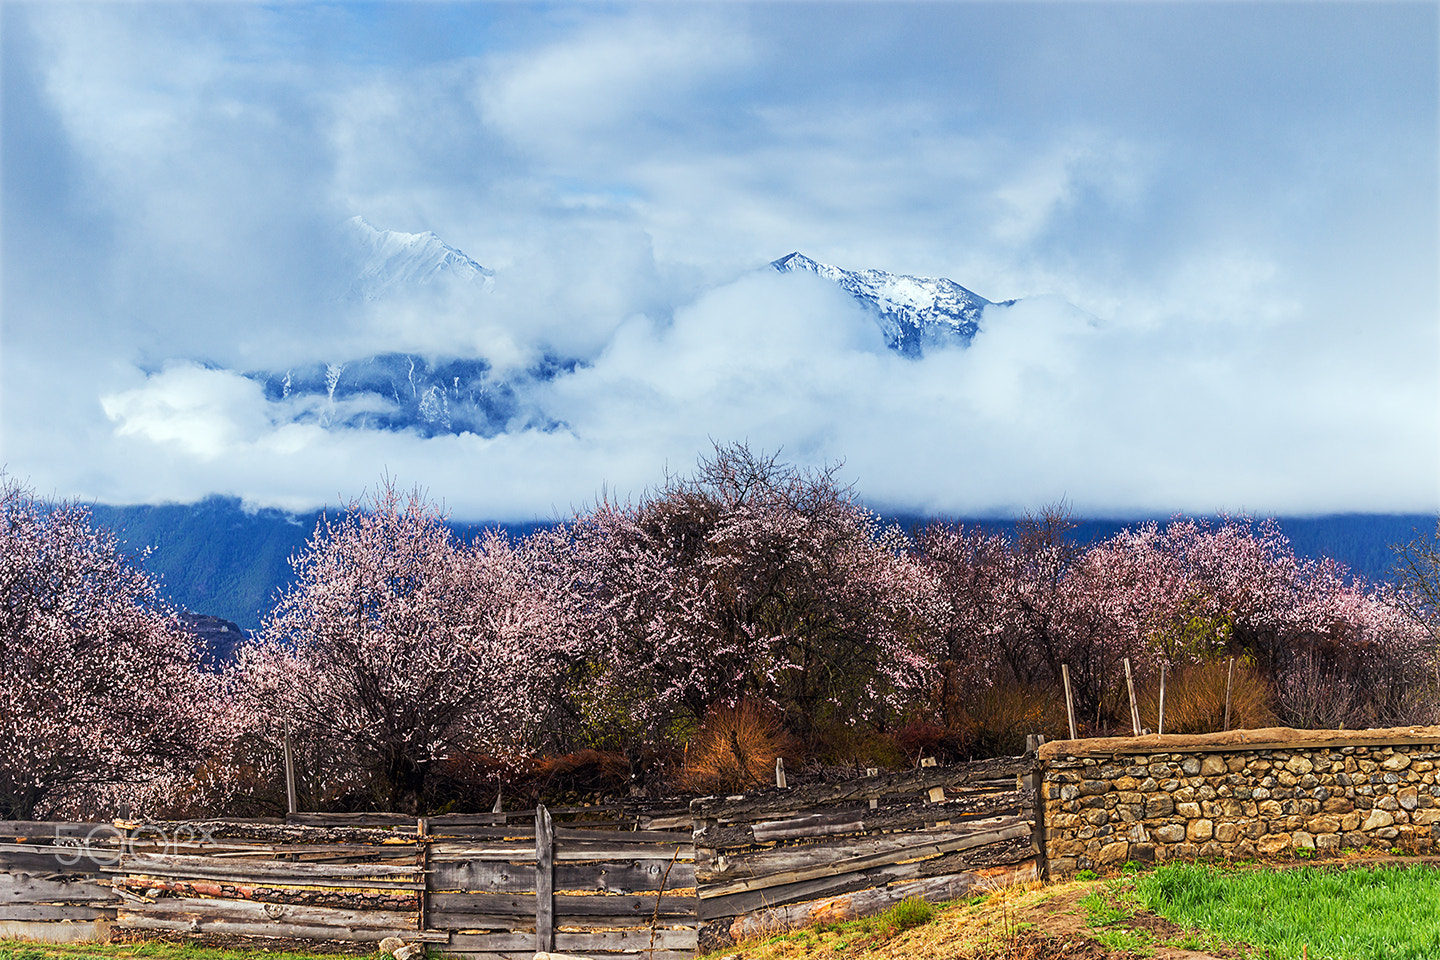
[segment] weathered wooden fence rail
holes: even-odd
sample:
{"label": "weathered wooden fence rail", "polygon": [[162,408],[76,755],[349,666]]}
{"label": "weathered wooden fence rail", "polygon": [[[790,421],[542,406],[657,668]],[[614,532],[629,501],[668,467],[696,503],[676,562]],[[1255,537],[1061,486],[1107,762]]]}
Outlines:
{"label": "weathered wooden fence rail", "polygon": [[850,781],[660,806],[632,801],[611,806],[414,818],[385,814],[293,815],[285,821],[83,824],[0,824],[0,931],[47,940],[103,935],[111,924],[134,929],[371,942],[392,936],[470,960],[530,960],[537,951],[679,960],[707,947],[817,919],[862,915],[914,895],[937,901],[1036,876],[1032,793],[1016,779],[1033,771],[1033,756],[931,768]]}

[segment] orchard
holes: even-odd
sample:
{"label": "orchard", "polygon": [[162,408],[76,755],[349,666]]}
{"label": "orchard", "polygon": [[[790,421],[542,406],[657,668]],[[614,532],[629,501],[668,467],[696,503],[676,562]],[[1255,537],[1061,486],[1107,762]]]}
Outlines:
{"label": "orchard", "polygon": [[1129,731],[1123,661],[1134,666],[1148,725],[1161,669],[1170,677],[1167,730],[1215,729],[1229,663],[1239,725],[1375,726],[1440,720],[1432,545],[1420,540],[1403,551],[1399,586],[1358,583],[1333,561],[1298,558],[1273,522],[1177,520],[1141,524],[1094,544],[1078,543],[1065,509],[1048,509],[1006,531],[938,522],[907,532],[881,522],[830,469],[804,470],[740,445],[716,448],[689,476],[671,477],[634,502],[605,502],[523,539],[492,533],[462,543],[433,502],[386,484],[320,524],[294,563],[296,580],[238,656],[214,673],[136,563],[77,506],[47,506],[7,479],[0,547],[0,740],[0,817],[81,816],[130,807],[138,812],[283,813],[281,757],[288,739],[307,809],[486,810],[495,797],[582,791],[738,789],[766,781],[781,756],[797,775],[841,767],[912,765],[922,754],[962,759],[1019,751],[1027,733],[1068,736],[1060,676],[1068,670],[1083,736]]}

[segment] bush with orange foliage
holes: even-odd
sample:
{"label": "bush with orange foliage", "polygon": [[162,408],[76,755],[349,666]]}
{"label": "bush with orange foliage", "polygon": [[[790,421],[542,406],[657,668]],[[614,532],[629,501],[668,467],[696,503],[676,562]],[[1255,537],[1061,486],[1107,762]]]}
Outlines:
{"label": "bush with orange foliage", "polygon": [[703,723],[687,744],[683,768],[677,778],[677,786],[686,791],[707,794],[740,791],[773,784],[777,757],[794,763],[797,743],[784,728],[779,713],[766,705],[744,700],[734,706],[714,706],[707,714]]}

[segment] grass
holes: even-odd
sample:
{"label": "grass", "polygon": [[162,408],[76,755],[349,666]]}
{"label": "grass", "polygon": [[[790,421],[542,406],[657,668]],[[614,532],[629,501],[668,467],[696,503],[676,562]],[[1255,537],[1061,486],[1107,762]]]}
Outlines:
{"label": "grass", "polygon": [[1134,878],[1135,895],[1145,907],[1181,926],[1199,928],[1226,941],[1247,943],[1280,960],[1367,960],[1382,958],[1426,960],[1440,956],[1440,870],[1426,866],[1382,866],[1339,869],[1309,866],[1287,870],[1236,870],[1201,865],[1171,864]]}
{"label": "grass", "polygon": [[252,960],[258,956],[269,960],[340,960],[333,954],[322,954],[288,951],[272,951],[256,949],[226,949],[200,946],[193,944],[155,941],[117,944],[95,943],[74,943],[60,944],[0,939],[0,960],[69,960],[73,958],[104,958],[108,960]]}

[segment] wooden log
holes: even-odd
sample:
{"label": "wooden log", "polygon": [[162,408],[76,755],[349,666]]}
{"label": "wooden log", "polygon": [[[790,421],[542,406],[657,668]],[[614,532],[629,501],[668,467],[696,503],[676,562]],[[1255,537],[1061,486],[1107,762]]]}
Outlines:
{"label": "wooden log", "polygon": [[863,811],[855,810],[832,814],[814,814],[785,820],[757,822],[751,825],[751,834],[756,842],[765,842],[806,837],[816,837],[864,831]]}
{"label": "wooden log", "polygon": [[212,881],[174,880],[129,876],[116,879],[115,892],[122,894],[127,890],[166,893],[189,899],[210,898],[335,907],[349,909],[389,910],[403,912],[418,911],[421,907],[420,890],[373,889],[359,890],[351,888],[334,889],[329,883],[323,889]]}
{"label": "wooden log", "polygon": [[303,924],[274,921],[267,922],[193,917],[161,917],[138,914],[127,914],[122,911],[116,922],[117,926],[127,929],[273,938],[280,937],[305,940],[341,940],[355,942],[377,942],[388,937],[415,938],[415,930],[408,928],[397,928],[392,930]]}
{"label": "wooden log", "polygon": [[60,921],[87,922],[97,920],[114,920],[116,915],[116,908],[90,905],[59,904],[0,903],[0,922],[13,921]]}
{"label": "wooden log", "polygon": [[110,940],[113,924],[111,920],[97,920],[88,922],[7,921],[0,920],[0,940],[16,939],[38,943],[105,943]]}
{"label": "wooden log", "polygon": [[103,902],[116,899],[109,886],[99,883],[87,876],[16,872],[12,873],[0,873],[0,905],[20,903],[62,903]]}
{"label": "wooden log", "polygon": [[692,829],[693,821],[688,812],[672,816],[663,816],[643,818],[640,825],[642,831],[675,831],[684,830],[688,831]]}
{"label": "wooden log", "polygon": [[[128,903],[120,907],[117,922],[123,926],[132,926],[137,919],[207,923],[223,922],[265,925],[302,927],[314,930],[367,931],[402,931],[411,934],[417,931],[417,913],[371,910],[350,910],[313,906],[213,899],[163,898],[149,904]],[[284,936],[289,934],[270,932],[259,935]],[[342,935],[333,939],[353,939]]]}
{"label": "wooden log", "polygon": [[[665,864],[659,860],[601,863],[555,863],[554,890],[559,891],[592,891],[620,894],[658,890],[664,879]],[[535,873],[533,863],[454,862],[432,864],[429,887],[431,891],[514,893],[535,892]],[[667,886],[672,889],[687,889],[695,886],[694,864],[681,862],[673,865]]]}
{"label": "wooden log", "polygon": [[871,868],[854,873],[842,874],[700,900],[698,910],[702,921],[743,914],[756,910],[874,887],[884,886],[894,882],[962,872],[979,868],[1019,862],[1031,858],[1029,843],[1022,840],[1008,842],[947,854],[933,858]]}
{"label": "wooden log", "polygon": [[793,788],[782,792],[774,789],[737,797],[708,797],[695,799],[691,805],[692,816],[736,822],[772,819],[776,814],[792,815],[809,807],[822,807],[850,801],[857,802],[899,795],[923,794],[935,787],[961,786],[978,780],[1012,779],[1018,775],[1030,772],[1034,765],[1033,757],[1005,757],[952,766],[924,768],[833,784],[818,784]]}
{"label": "wooden log", "polygon": [[106,836],[119,836],[124,834],[110,823],[73,822],[65,821],[14,821],[0,820],[0,838],[47,839],[52,840],[58,838],[83,839],[92,835],[98,830]]}
{"label": "wooden log", "polygon": [[[209,842],[225,839],[239,839],[268,843],[348,843],[371,844],[413,844],[415,840],[414,830],[373,828],[345,824],[327,827],[296,823],[281,824],[258,821],[203,820],[199,821],[158,821],[127,824],[134,829],[148,831],[152,837],[202,838]],[[297,819],[305,819],[312,815],[302,813],[296,815]],[[416,818],[407,818],[412,825]]]}
{"label": "wooden log", "polygon": [[[648,922],[656,913],[663,918],[695,918],[697,908],[696,896],[691,895],[668,895],[657,898],[653,895],[569,895],[555,894],[554,911],[557,926],[566,926],[565,919],[575,917],[640,918]],[[432,893],[429,898],[431,910],[439,914],[466,914],[510,917],[534,917],[536,910],[535,896],[525,894]]]}
{"label": "wooden log", "polygon": [[943,902],[1038,879],[1036,863],[1030,861],[1019,864],[935,877],[853,892],[836,897],[762,910],[735,918],[729,928],[730,937],[736,942],[820,923],[841,922],[879,913],[908,898],[916,897],[933,902]]}
{"label": "wooden log", "polygon": [[248,880],[267,878],[276,882],[309,883],[325,880],[348,879],[363,879],[381,884],[410,882],[422,876],[424,871],[413,863],[405,864],[361,863],[331,864],[223,859],[195,856],[155,855],[123,855],[113,872],[139,874],[176,875]]}
{"label": "wooden log", "polygon": [[288,823],[319,827],[344,827],[407,826],[413,828],[417,825],[418,817],[405,814],[385,812],[330,813],[314,812],[295,812],[287,815],[285,819]]}
{"label": "wooden log", "polygon": [[[601,931],[591,932],[557,931],[554,952],[592,956],[596,954],[625,952],[639,955],[642,960],[650,960],[650,931],[642,929],[625,931]],[[446,956],[474,953],[502,953],[528,951],[523,960],[532,960],[536,952],[533,948],[534,933],[515,931],[477,934],[454,933],[443,951]],[[689,951],[685,956],[692,956],[698,941],[696,929],[664,929],[656,931],[655,956],[661,958],[672,952]]]}
{"label": "wooden log", "polygon": [[[1015,791],[1012,783],[1004,793],[984,793],[946,800],[943,804],[908,804],[904,806],[889,806],[873,811],[862,808],[831,813],[835,822],[849,821],[858,824],[855,833],[912,828],[945,820],[953,824],[1024,811],[1033,801],[1024,791]],[[706,826],[696,837],[698,862],[703,850],[717,851],[754,845],[757,841],[752,823]]]}
{"label": "wooden log", "polygon": [[535,926],[535,951],[546,952],[555,950],[554,915],[554,883],[555,849],[550,815],[543,805],[537,807],[536,821],[535,858]]}
{"label": "wooden log", "polygon": [[1029,823],[1028,818],[1011,817],[977,822],[971,829],[938,829],[924,832],[885,834],[862,838],[773,848],[721,857],[697,874],[698,881],[706,888],[734,880],[769,876],[819,866],[842,866],[887,853],[912,856],[906,852],[938,843],[951,843],[979,836],[985,837],[984,843],[995,842],[994,832]]}
{"label": "wooden log", "polygon": [[822,858],[818,862],[812,859],[805,865],[773,874],[736,879],[702,886],[699,893],[701,899],[727,896],[731,894],[789,884],[824,877],[861,871],[906,860],[913,860],[972,849],[1012,839],[1029,838],[1031,831],[1030,821],[1011,821],[992,829],[936,839],[925,838],[921,835],[909,835],[909,844],[882,844],[882,849],[874,853],[842,858]]}
{"label": "wooden log", "polygon": [[[589,844],[562,844],[557,842],[552,857],[555,862],[643,861],[648,860],[668,862],[675,857],[675,846],[663,847],[651,845]],[[515,862],[533,858],[533,845],[499,844],[473,847],[462,851],[433,854],[430,859],[432,864],[460,861],[471,862]],[[694,860],[694,847],[686,844],[679,855],[685,860]]]}

